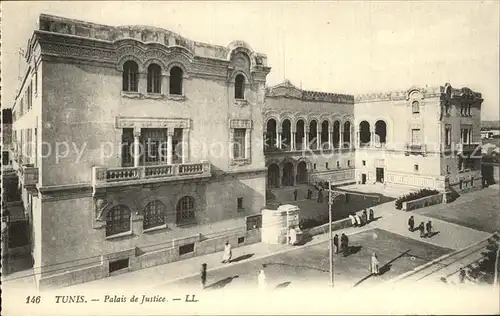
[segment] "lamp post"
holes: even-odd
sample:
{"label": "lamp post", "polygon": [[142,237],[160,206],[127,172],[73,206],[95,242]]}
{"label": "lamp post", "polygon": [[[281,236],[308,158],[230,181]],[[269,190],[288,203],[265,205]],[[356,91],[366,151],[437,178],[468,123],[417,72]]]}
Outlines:
{"label": "lamp post", "polygon": [[329,190],[329,208],[328,206],[329,214],[329,261],[330,265],[329,269],[330,275],[330,286],[333,287],[334,285],[334,276],[333,255],[333,245],[332,218],[332,212],[333,196],[331,188],[331,180],[330,178],[328,182]]}

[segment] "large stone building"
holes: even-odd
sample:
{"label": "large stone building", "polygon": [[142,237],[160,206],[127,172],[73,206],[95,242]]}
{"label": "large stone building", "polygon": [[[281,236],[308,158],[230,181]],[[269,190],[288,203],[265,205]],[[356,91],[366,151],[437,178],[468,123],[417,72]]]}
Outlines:
{"label": "large stone building", "polygon": [[280,187],[331,179],[338,185],[355,182],[449,189],[448,183],[457,189],[481,185],[479,166],[470,159],[457,158],[450,153],[470,152],[479,137],[481,95],[466,88],[455,90],[448,85],[434,89],[412,89],[402,92],[363,96],[346,95],[302,90],[287,82],[266,89],[266,77],[270,70],[265,55],[256,52],[246,43],[237,40],[224,47],[197,42],[163,29],[133,26],[112,27],[41,14],[38,26],[28,44],[25,55],[28,66],[13,107],[13,164],[19,178],[21,202],[28,218],[31,248],[37,282],[41,287],[73,284],[221,250],[226,239],[235,247],[260,241],[260,211],[266,204],[266,187]]}
{"label": "large stone building", "polygon": [[481,187],[480,112],[483,99],[480,93],[474,92],[467,88],[455,89],[448,84],[440,87],[424,88],[412,88],[408,90],[357,96],[354,109],[356,140],[356,182],[361,183],[385,183],[389,185],[400,185],[417,188],[434,188],[440,190],[461,190],[472,187]]}
{"label": "large stone building", "polygon": [[354,181],[354,169],[355,165],[354,144],[352,137],[354,130],[354,96],[302,90],[292,85],[288,80],[280,84],[269,88],[266,94],[266,99],[264,117],[264,129],[266,165],[268,169],[268,187],[292,186],[299,183],[312,183],[318,181],[331,179],[334,184],[350,183]]}
{"label": "large stone building", "polygon": [[226,46],[211,45],[190,40],[164,29],[131,26],[113,27],[45,15],[40,15],[38,26],[28,44],[25,57],[28,67],[13,108],[16,158],[14,164],[22,184],[22,201],[28,212],[32,230],[32,252],[37,281],[41,285],[78,283],[107,276],[118,270],[134,270],[220,250],[227,239],[235,246],[259,241],[258,223],[252,223],[251,215],[258,214],[265,203],[266,171],[262,146],[263,122],[262,117],[266,79],[269,69],[266,56],[256,52],[245,42],[235,41]]}

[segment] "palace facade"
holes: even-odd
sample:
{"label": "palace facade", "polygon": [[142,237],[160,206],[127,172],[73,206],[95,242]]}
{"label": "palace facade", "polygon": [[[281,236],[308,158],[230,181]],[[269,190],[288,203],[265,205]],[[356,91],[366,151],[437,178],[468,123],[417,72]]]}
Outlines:
{"label": "palace facade", "polygon": [[288,82],[266,88],[266,76],[270,71],[266,56],[255,51],[245,42],[235,41],[224,47],[194,41],[167,30],[151,27],[125,26],[113,27],[42,14],[26,50],[27,70],[13,106],[12,164],[18,175],[20,201],[27,215],[34,272],[39,288],[70,285],[222,250],[226,240],[235,247],[260,241],[260,213],[266,204],[266,187],[274,188],[331,179],[337,185],[349,183],[381,183],[446,190],[480,186],[480,165],[472,159],[457,157],[451,153],[470,153],[479,137],[481,95],[466,88],[454,89],[449,86],[358,96],[301,90]]}

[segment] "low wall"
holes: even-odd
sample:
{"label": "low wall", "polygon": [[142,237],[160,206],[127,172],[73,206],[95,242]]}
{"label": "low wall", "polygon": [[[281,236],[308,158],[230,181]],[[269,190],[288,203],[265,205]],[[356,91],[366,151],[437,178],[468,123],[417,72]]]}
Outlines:
{"label": "low wall", "polygon": [[[115,259],[129,258],[129,268],[117,271],[115,273],[129,272],[155,266],[222,251],[224,248],[225,241],[229,241],[232,247],[235,248],[256,243],[261,242],[261,230],[257,229],[246,231],[245,226],[240,229],[235,229],[233,234],[228,235],[224,235],[213,238],[203,239],[203,235],[198,235],[186,238],[176,240],[172,243],[173,247],[152,250],[144,252],[139,248],[128,250],[128,254],[120,255]],[[118,254],[102,255],[100,264],[86,267],[44,277],[39,280],[38,289],[43,290],[55,289],[92,281],[110,276],[109,269],[109,262]],[[194,243],[194,251],[181,255],[179,253],[179,247],[190,243]]]}
{"label": "low wall", "polygon": [[438,193],[438,194],[421,198],[415,200],[404,202],[402,204],[402,210],[407,211],[408,211],[432,205],[439,204],[443,203],[443,193]]}
{"label": "low wall", "polygon": [[[314,236],[322,234],[328,233],[329,225],[328,223],[327,223],[320,226],[313,227],[309,229],[304,230],[304,234],[306,234],[310,236]],[[344,219],[332,222],[332,231],[340,230],[341,229],[348,228],[352,226],[351,221],[349,218],[345,218],[347,219]]]}

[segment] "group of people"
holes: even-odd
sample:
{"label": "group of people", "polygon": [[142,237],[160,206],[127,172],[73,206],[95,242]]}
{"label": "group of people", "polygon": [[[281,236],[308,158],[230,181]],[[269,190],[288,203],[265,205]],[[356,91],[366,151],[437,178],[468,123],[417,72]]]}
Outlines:
{"label": "group of people", "polygon": [[334,249],[335,254],[337,254],[341,251],[344,255],[345,257],[348,253],[349,249],[349,238],[343,232],[340,237],[340,248],[339,245],[339,237],[336,233],[333,239]]}
{"label": "group of people", "polygon": [[369,213],[365,208],[361,214],[361,216],[356,213],[351,213],[349,216],[352,225],[356,227],[361,226],[363,226],[374,220],[374,213],[373,209],[369,209]]}
{"label": "group of people", "polygon": [[[317,198],[317,202],[319,203],[323,203],[324,199],[323,189],[319,189],[318,191]],[[313,190],[310,188],[307,190],[306,199],[311,200],[312,200]],[[298,197],[298,189],[295,189],[293,192],[293,197],[294,201],[297,201]]]}
{"label": "group of people", "polygon": [[410,216],[409,220],[408,221],[409,231],[412,232],[416,230],[420,230],[420,238],[432,237],[433,233],[433,228],[432,223],[430,220],[426,223],[422,222],[418,225],[420,226],[415,227],[415,223],[414,216]]}

